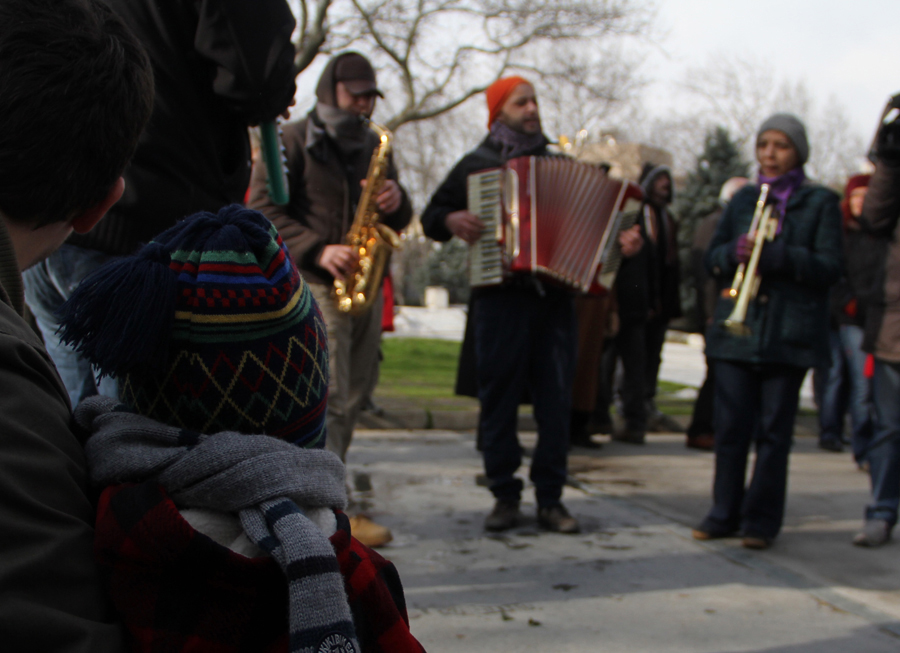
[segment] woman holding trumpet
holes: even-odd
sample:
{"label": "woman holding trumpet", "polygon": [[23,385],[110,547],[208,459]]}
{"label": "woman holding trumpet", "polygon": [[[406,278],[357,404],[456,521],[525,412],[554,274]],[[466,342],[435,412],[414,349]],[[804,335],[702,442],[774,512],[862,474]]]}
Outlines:
{"label": "woman holding trumpet", "polygon": [[[758,131],[756,149],[759,171],[757,184],[744,187],[727,206],[706,257],[706,265],[712,276],[722,281],[733,280],[731,288],[723,291],[707,334],[707,356],[716,366],[715,407],[715,474],[712,509],[692,534],[699,540],[742,535],[745,548],[768,548],[782,526],[786,493],[788,462],[801,385],[807,369],[828,359],[828,288],[839,279],[841,267],[841,216],[837,194],[806,179],[803,167],[810,152],[804,126],[793,114],[776,114],[765,120]],[[745,487],[745,473],[750,444],[756,439],[756,461],[749,487]]]}

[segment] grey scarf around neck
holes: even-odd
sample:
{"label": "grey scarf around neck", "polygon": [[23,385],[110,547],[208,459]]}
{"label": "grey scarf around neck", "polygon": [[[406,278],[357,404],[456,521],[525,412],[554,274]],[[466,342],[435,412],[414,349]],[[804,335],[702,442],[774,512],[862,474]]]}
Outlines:
{"label": "grey scarf around neck", "polygon": [[346,507],[345,470],[337,455],[323,449],[304,449],[267,435],[247,435],[231,432],[204,435],[171,427],[131,412],[112,398],[96,396],[83,401],[75,410],[75,422],[91,433],[85,447],[91,482],[101,487],[128,482],[155,481],[164,487],[179,508],[198,508],[237,513],[248,537],[277,561],[288,579],[289,598],[290,652],[315,653],[327,636],[339,635],[359,650],[343,580],[333,547],[323,532],[304,515],[303,508]]}
{"label": "grey scarf around neck", "polygon": [[314,107],[315,114],[324,127],[325,132],[337,145],[343,154],[347,157],[355,155],[363,149],[369,130],[364,121],[358,116],[342,109],[319,102]]}
{"label": "grey scarf around neck", "polygon": [[490,127],[490,138],[500,146],[501,159],[507,160],[531,153],[546,145],[549,141],[542,133],[528,134],[514,130],[501,122],[497,121]]}

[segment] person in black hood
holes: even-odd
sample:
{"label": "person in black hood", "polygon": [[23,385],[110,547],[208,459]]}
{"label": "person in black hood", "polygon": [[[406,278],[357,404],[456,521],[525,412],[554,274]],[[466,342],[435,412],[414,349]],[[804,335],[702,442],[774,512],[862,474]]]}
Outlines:
{"label": "person in black hood", "polygon": [[679,270],[675,223],[667,209],[673,198],[671,171],[664,165],[655,166],[647,163],[640,177],[644,200],[638,222],[645,245],[637,255],[623,261],[615,286],[621,324],[615,343],[615,350],[607,356],[607,365],[616,354],[622,359],[624,372],[622,390],[623,409],[625,422],[613,431],[612,439],[633,444],[644,444],[646,430],[680,430],[680,426],[655,409],[655,396],[662,349],[669,320],[681,315],[679,292]]}

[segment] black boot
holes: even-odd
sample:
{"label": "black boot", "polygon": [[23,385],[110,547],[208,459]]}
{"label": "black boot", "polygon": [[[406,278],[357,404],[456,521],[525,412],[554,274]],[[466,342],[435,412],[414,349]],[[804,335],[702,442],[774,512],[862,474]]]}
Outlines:
{"label": "black boot", "polygon": [[584,411],[572,410],[570,414],[570,448],[574,447],[578,447],[594,449],[600,449],[602,445],[592,440],[587,427],[590,416],[590,412]]}

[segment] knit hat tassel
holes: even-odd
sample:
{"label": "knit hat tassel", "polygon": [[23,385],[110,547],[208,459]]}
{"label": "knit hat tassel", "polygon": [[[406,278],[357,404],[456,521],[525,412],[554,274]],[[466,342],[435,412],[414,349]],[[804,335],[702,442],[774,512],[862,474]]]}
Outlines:
{"label": "knit hat tassel", "polygon": [[117,376],[139,367],[156,368],[166,361],[170,334],[173,326],[177,291],[177,274],[169,268],[170,255],[162,245],[151,243],[137,255],[119,259],[104,266],[84,279],[56,314],[62,324],[57,332],[63,342],[72,345],[99,369],[99,376]]}

